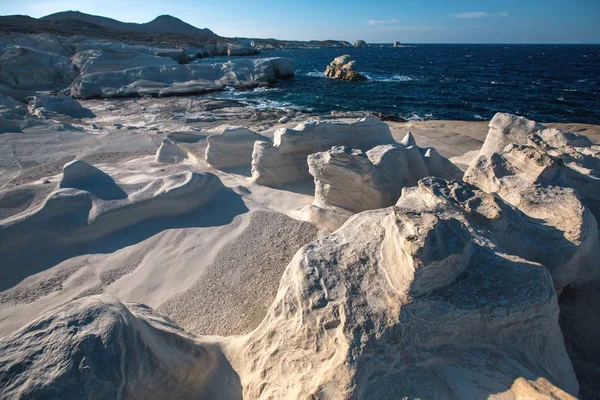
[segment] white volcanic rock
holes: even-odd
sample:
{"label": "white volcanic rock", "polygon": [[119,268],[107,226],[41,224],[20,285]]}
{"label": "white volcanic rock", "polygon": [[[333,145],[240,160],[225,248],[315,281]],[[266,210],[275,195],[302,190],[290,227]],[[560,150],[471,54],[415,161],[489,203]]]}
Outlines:
{"label": "white volcanic rock", "polygon": [[175,399],[198,398],[240,399],[241,388],[238,377],[217,345],[200,343],[193,337],[145,305],[133,303],[124,304],[109,295],[84,297],[46,314],[0,341],[0,377],[3,398],[79,398],[112,399],[118,398]]}
{"label": "white volcanic rock", "polygon": [[256,183],[269,186],[279,185],[310,178],[307,161],[308,155],[319,152],[328,150],[332,147],[343,145],[365,151],[381,144],[392,144],[396,143],[391,135],[388,125],[374,117],[365,117],[352,123],[348,123],[336,121],[309,121],[300,124],[293,129],[282,128],[275,131],[273,144],[263,141],[256,141],[252,156],[252,177]]}
{"label": "white volcanic rock", "polygon": [[188,152],[182,148],[166,137],[162,142],[155,156],[155,161],[163,163],[178,163],[188,158]]}
{"label": "white volcanic rock", "polygon": [[40,91],[58,91],[69,86],[77,74],[76,69],[69,58],[58,54],[39,51],[27,48],[12,47],[10,48],[0,49],[0,63],[2,67],[0,71],[0,93],[20,99]]}
{"label": "white volcanic rock", "polygon": [[207,145],[205,153],[205,159],[208,164],[217,169],[221,169],[237,167],[251,164],[254,144],[257,140],[264,140],[265,138],[246,128],[233,126],[222,126],[206,138]]}
{"label": "white volcanic rock", "polygon": [[[303,217],[315,222],[323,220],[327,215],[319,212],[318,208],[338,207],[353,213],[391,206],[397,201],[402,192],[403,188],[416,185],[419,180],[427,176],[437,176],[448,180],[461,179],[462,172],[448,160],[433,149],[421,149],[417,147],[410,132],[400,144],[377,146],[365,153],[345,147],[335,147],[325,152],[316,153],[308,156],[309,171],[314,178],[315,184],[315,201]],[[334,220],[327,225],[339,227],[343,221],[338,214],[333,213]]]}
{"label": "white volcanic rock", "polygon": [[385,202],[384,195],[378,184],[374,165],[361,150],[353,149],[343,146],[333,148],[326,152],[321,152],[309,155],[308,160],[309,172],[315,177],[315,198],[314,205],[320,207],[330,206],[343,208],[351,212],[355,213],[370,209],[381,208]]}
{"label": "white volcanic rock", "polygon": [[543,377],[570,394],[578,394],[578,383],[566,352],[558,323],[558,305],[549,272],[535,263],[502,253],[491,244],[485,230],[471,225],[471,220],[483,225],[489,220],[493,223],[498,214],[489,213],[500,199],[479,192],[468,210],[461,205],[462,197],[444,181],[427,178],[417,187],[408,189],[395,207],[360,213],[349,219],[338,231],[299,250],[283,275],[277,298],[261,325],[245,339],[242,357],[236,356],[234,365],[241,377],[245,398],[405,398],[462,399],[504,393],[511,399],[511,385],[521,377]]}
{"label": "white volcanic rock", "polygon": [[0,94],[0,118],[11,119],[22,119],[26,116],[27,112],[26,105],[18,101],[11,97]]}
{"label": "white volcanic rock", "polygon": [[123,191],[109,175],[97,168],[81,160],[75,160],[63,166],[63,175],[57,187],[63,189],[72,188],[86,191],[106,200],[109,199],[115,199],[126,198],[127,194]]}
{"label": "white volcanic rock", "polygon": [[0,117],[0,133],[20,133],[21,131],[21,126],[12,120],[7,119],[3,117]]}
{"label": "white volcanic rock", "polygon": [[162,57],[147,53],[138,51],[110,49],[92,49],[78,52],[73,58],[73,63],[79,70],[82,75],[86,75],[101,72],[125,70],[131,68],[143,66],[145,67],[178,65],[177,62],[167,57]]}
{"label": "white volcanic rock", "polygon": [[542,129],[542,126],[533,121],[529,120],[524,117],[514,115],[506,113],[496,113],[489,125],[490,128],[485,141],[480,151],[480,156],[484,155],[490,157],[495,153],[500,152],[509,144],[513,143],[522,144],[526,144],[529,135]]}
{"label": "white volcanic rock", "polygon": [[158,218],[175,217],[198,209],[226,190],[218,177],[210,173],[184,172],[154,179],[141,188],[137,184],[131,188],[115,183],[113,179],[97,169],[80,161],[68,164],[65,169],[67,181],[61,181],[60,188],[49,195],[40,207],[28,213],[0,222],[0,258],[4,261],[0,266],[0,274],[6,282],[14,281],[21,271],[14,271],[11,267],[29,254],[32,245],[49,254],[65,252],[72,246],[82,243],[91,243],[96,240],[142,222]]}
{"label": "white volcanic rock", "polygon": [[325,74],[328,78],[351,81],[364,81],[369,80],[365,77],[356,71],[356,62],[352,60],[350,55],[343,55],[336,58],[326,67]]}
{"label": "white volcanic rock", "polygon": [[[293,77],[293,61],[289,59],[277,58],[232,61],[221,64],[194,64],[180,65],[172,60],[153,56],[146,56],[142,59],[136,55],[130,62],[136,66],[123,68],[119,62],[114,62],[109,56],[101,71],[97,70],[95,59],[97,52],[89,51],[89,57],[75,63],[83,65],[81,75],[71,84],[71,96],[80,98],[140,96],[145,95],[162,96],[203,93],[224,89],[229,86],[248,88],[275,83],[279,79]],[[102,51],[98,57],[102,58]]]}
{"label": "white volcanic rock", "polygon": [[95,116],[89,109],[85,108],[77,101],[63,94],[59,94],[57,95],[36,95],[32,101],[28,104],[28,109],[31,114],[41,117],[48,117],[56,114],[60,114],[76,118],[91,118]]}
{"label": "white volcanic rock", "polygon": [[368,47],[368,46],[364,40],[357,40],[353,43],[353,47]]}
{"label": "white volcanic rock", "polygon": [[230,45],[227,49],[227,55],[230,56],[243,56],[260,54],[259,50],[255,48],[250,46],[234,45]]}
{"label": "white volcanic rock", "polygon": [[[530,217],[543,222],[545,226],[556,231],[555,235],[565,243],[552,245],[561,249],[558,253],[549,249],[537,252],[537,248],[543,248],[542,243],[550,242],[551,238],[544,239],[541,244],[521,251],[532,253],[532,259],[541,262],[549,269],[553,277],[555,288],[559,291],[569,283],[590,281],[600,277],[600,269],[597,262],[600,257],[597,220],[600,209],[600,154],[597,146],[591,146],[588,140],[574,134],[552,129],[545,129],[528,120],[513,118],[514,124],[504,127],[514,139],[528,144],[510,144],[489,156],[482,154],[472,162],[463,179],[489,193],[495,193]],[[493,143],[498,141],[498,134],[493,127],[490,132]],[[573,147],[568,143],[577,143],[589,147]],[[537,129],[538,134],[529,133],[534,125]],[[537,135],[544,135],[548,142]],[[554,143],[557,147],[550,146],[549,142]]]}

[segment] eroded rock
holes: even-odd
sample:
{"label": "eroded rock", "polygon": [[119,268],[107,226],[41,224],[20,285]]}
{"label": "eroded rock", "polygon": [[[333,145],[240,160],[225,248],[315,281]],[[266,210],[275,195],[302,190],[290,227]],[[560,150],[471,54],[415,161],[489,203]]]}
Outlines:
{"label": "eroded rock", "polygon": [[350,81],[364,81],[369,80],[359,73],[356,69],[355,61],[351,59],[351,55],[344,55],[334,59],[327,67],[325,71],[325,75],[333,79],[345,80]]}

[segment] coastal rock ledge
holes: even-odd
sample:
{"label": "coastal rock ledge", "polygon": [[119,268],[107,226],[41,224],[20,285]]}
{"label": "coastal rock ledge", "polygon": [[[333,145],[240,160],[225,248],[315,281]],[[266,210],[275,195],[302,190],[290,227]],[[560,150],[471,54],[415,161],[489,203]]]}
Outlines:
{"label": "coastal rock ledge", "polygon": [[350,55],[343,55],[334,59],[327,67],[325,71],[325,75],[330,78],[335,79],[351,81],[367,81],[368,79],[356,71],[355,61],[351,59]]}

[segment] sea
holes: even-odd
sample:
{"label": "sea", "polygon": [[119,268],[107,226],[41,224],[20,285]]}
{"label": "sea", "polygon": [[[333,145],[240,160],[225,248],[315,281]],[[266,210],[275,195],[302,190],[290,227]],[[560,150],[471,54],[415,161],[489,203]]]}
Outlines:
{"label": "sea", "polygon": [[[334,111],[369,111],[389,114],[409,121],[432,120],[489,120],[498,111],[514,113],[541,122],[572,122],[600,124],[600,45],[529,45],[415,44],[408,47],[395,48],[388,45],[372,45],[366,48],[330,48],[265,51],[257,57],[286,57],[294,60],[295,78],[278,82],[274,87],[249,90],[229,90],[209,96],[240,101],[252,107],[290,109],[317,114],[328,114]],[[370,79],[366,82],[347,82],[329,79],[323,73],[326,67],[334,58],[347,53],[356,61],[358,71]],[[199,62],[212,62],[227,61],[227,57],[203,59]]]}

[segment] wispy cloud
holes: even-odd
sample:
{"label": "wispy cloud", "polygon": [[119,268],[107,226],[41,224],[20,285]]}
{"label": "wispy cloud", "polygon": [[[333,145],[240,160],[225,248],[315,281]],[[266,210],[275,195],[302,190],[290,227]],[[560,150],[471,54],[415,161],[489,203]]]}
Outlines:
{"label": "wispy cloud", "polygon": [[471,19],[489,17],[491,14],[487,12],[479,11],[475,11],[477,12],[464,12],[460,13],[452,14],[452,17],[456,18],[465,19]]}
{"label": "wispy cloud", "polygon": [[397,23],[397,19],[391,19],[387,20],[369,20],[366,22],[370,25],[382,25],[393,24]]}
{"label": "wispy cloud", "polygon": [[499,13],[499,16],[503,17],[507,17],[509,14],[508,12],[504,11],[503,11]]}
{"label": "wispy cloud", "polygon": [[433,31],[445,29],[443,26],[431,25],[389,25],[385,26],[379,26],[375,29],[368,32],[418,32]]}

